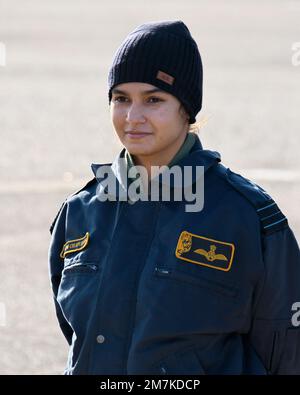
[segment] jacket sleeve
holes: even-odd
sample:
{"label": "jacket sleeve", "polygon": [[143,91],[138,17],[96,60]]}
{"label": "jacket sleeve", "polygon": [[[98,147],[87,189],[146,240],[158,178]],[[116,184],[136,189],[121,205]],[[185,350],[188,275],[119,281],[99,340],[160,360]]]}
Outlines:
{"label": "jacket sleeve", "polygon": [[295,307],[300,306],[300,254],[298,245],[293,233],[288,225],[270,234],[265,234],[262,239],[263,258],[265,267],[265,274],[255,306],[253,323],[250,335],[251,341],[257,353],[260,357],[269,374],[300,374],[300,314],[295,311]]}
{"label": "jacket sleeve", "polygon": [[48,257],[48,265],[49,273],[53,295],[56,314],[60,327],[69,345],[71,344],[73,331],[69,324],[65,318],[62,312],[59,304],[57,300],[57,296],[60,283],[61,279],[62,271],[64,267],[64,260],[60,257],[60,253],[65,242],[65,226],[66,218],[67,204],[68,203],[64,202],[59,211],[50,228],[51,238]]}

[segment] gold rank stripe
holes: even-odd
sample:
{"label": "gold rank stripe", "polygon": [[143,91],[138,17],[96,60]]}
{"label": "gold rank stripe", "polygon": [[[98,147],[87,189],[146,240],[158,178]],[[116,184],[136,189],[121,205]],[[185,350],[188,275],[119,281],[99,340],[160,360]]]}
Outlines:
{"label": "gold rank stripe", "polygon": [[[178,239],[177,248],[176,246],[175,256],[180,259],[191,263],[212,268],[217,270],[226,271],[226,272],[230,270],[232,265],[235,248],[234,244],[213,239],[191,233],[187,231],[182,231]],[[193,242],[193,238],[201,239],[210,244],[210,249],[199,248],[192,252],[199,254],[199,261],[194,260],[189,258],[188,255],[191,251]],[[215,253],[218,244],[226,246],[231,249],[230,256],[226,257],[225,255]],[[219,261],[228,261],[227,267],[221,267],[215,264],[208,263],[209,260],[218,262]],[[204,257],[209,258],[204,260],[203,256]]]}
{"label": "gold rank stripe", "polygon": [[60,256],[63,260],[67,254],[83,250],[87,245],[90,237],[89,232],[85,232],[87,233],[82,237],[77,239],[67,241],[64,245],[60,254]]}

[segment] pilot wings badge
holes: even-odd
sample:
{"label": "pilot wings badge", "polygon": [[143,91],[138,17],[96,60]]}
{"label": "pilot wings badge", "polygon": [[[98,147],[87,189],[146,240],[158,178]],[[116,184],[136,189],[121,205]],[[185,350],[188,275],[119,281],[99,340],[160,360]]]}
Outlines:
{"label": "pilot wings badge", "polygon": [[183,231],[180,235],[178,241],[175,253],[176,257],[182,260],[192,263],[224,271],[228,271],[231,269],[235,248],[234,244],[232,243],[221,241],[193,234],[187,231]]}

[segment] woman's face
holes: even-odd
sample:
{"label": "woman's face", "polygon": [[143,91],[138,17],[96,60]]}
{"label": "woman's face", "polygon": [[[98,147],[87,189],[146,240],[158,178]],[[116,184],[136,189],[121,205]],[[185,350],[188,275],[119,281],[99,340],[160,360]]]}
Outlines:
{"label": "woman's face", "polygon": [[184,140],[189,127],[188,116],[185,111],[179,111],[180,107],[180,102],[176,97],[149,84],[137,82],[118,84],[112,91],[111,110],[111,116],[114,127],[121,142],[132,155],[137,159],[143,159],[156,164],[168,164],[180,147]]}

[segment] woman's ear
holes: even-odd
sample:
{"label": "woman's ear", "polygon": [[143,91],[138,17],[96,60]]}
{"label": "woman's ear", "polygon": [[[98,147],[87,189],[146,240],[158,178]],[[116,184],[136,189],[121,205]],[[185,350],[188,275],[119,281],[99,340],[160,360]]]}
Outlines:
{"label": "woman's ear", "polygon": [[185,120],[189,121],[190,117],[189,115],[182,104],[180,103],[179,111],[181,115],[182,115]]}

